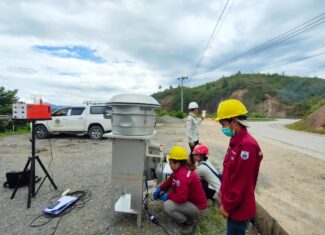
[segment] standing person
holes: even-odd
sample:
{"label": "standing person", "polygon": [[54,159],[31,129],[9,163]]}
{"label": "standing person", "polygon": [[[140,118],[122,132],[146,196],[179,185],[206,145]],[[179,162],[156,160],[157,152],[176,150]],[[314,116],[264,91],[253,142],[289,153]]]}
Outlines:
{"label": "standing person", "polygon": [[194,220],[207,208],[207,203],[203,189],[199,179],[195,172],[187,168],[187,163],[188,155],[185,149],[180,146],[174,146],[167,156],[170,166],[173,171],[173,173],[168,180],[161,184],[156,190],[153,195],[154,200],[160,199],[164,201],[164,211],[178,223],[182,225],[182,234],[192,234],[194,227]]}
{"label": "standing person", "polygon": [[209,150],[207,146],[203,144],[199,144],[197,145],[196,145],[193,151],[194,158],[195,162],[198,162],[198,166],[195,170],[201,181],[201,183],[205,192],[206,198],[214,201],[218,199],[218,196],[220,188],[220,183],[221,185],[220,178],[221,178],[219,173],[208,159]]}
{"label": "standing person", "polygon": [[226,154],[224,158],[222,180],[220,191],[221,201],[220,212],[227,220],[227,235],[244,235],[250,220],[255,216],[256,210],[256,205],[254,192],[258,176],[260,165],[263,155],[257,141],[248,133],[247,128],[248,126],[246,121],[248,112],[246,108],[239,100],[229,99],[220,103],[218,107],[216,120],[221,124],[223,133],[230,138],[229,146]]}
{"label": "standing person", "polygon": [[192,152],[193,152],[194,147],[198,144],[199,144],[199,135],[198,126],[202,121],[202,119],[197,117],[198,111],[199,111],[199,107],[197,103],[195,102],[191,102],[188,107],[189,111],[190,111],[188,116],[186,120],[186,135],[188,139],[189,143],[190,151],[190,156],[191,164],[194,165],[194,161]]}

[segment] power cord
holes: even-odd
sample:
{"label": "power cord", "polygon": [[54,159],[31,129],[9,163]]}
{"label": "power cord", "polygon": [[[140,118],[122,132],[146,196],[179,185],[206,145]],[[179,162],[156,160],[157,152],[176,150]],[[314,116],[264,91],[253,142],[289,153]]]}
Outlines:
{"label": "power cord", "polygon": [[149,220],[156,225],[162,228],[164,232],[168,235],[170,235],[169,231],[168,231],[164,225],[160,223],[157,217],[152,214],[149,210],[148,203],[149,205],[149,192],[148,183],[147,183],[149,178],[146,170],[144,170],[145,177],[145,181],[146,193],[144,198],[143,201],[144,210],[147,212]]}
{"label": "power cord", "polygon": [[[30,224],[30,227],[39,227],[43,226],[47,224],[55,218],[59,217],[59,218],[57,222],[51,235],[55,234],[60,223],[64,216],[70,213],[74,209],[80,209],[84,207],[86,203],[90,200],[92,195],[90,190],[86,190],[82,191],[82,190],[78,191],[75,191],[67,194],[67,195],[72,196],[74,196],[78,198],[76,202],[75,203],[60,214],[56,216],[51,216],[44,213],[41,214],[34,218]],[[48,219],[44,222],[41,222],[37,224],[34,223],[42,218],[44,218]],[[50,204],[54,198],[55,197],[60,197],[56,195],[49,200]]]}

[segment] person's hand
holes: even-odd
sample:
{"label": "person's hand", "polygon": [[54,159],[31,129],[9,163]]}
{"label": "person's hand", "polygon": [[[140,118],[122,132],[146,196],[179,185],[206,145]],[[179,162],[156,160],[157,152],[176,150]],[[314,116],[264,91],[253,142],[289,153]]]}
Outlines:
{"label": "person's hand", "polygon": [[167,201],[168,199],[168,193],[165,193],[165,194],[161,196],[161,200],[163,201]]}
{"label": "person's hand", "polygon": [[156,191],[153,193],[153,199],[156,200],[159,198],[159,195],[161,191],[160,187],[157,187]]}
{"label": "person's hand", "polygon": [[230,213],[226,212],[223,206],[224,205],[221,205],[219,211],[220,209],[220,213],[226,220],[228,218],[229,214]]}

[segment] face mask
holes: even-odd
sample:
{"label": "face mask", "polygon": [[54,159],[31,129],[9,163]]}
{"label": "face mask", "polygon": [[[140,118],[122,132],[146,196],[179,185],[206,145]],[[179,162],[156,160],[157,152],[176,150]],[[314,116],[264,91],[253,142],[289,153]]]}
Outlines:
{"label": "face mask", "polygon": [[235,135],[234,131],[233,131],[228,127],[224,128],[221,129],[221,130],[223,133],[224,134],[229,137],[231,137]]}

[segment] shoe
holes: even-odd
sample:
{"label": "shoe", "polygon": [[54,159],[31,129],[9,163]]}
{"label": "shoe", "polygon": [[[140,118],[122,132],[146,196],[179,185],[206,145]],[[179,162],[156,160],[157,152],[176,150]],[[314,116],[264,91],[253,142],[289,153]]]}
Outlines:
{"label": "shoe", "polygon": [[194,228],[194,224],[190,225],[183,224],[181,230],[181,234],[184,235],[189,235],[193,234]]}
{"label": "shoe", "polygon": [[194,224],[194,220],[191,218],[187,217],[186,220],[181,224],[184,225],[193,225]]}
{"label": "shoe", "polygon": [[189,235],[194,234],[194,233],[196,226],[196,221],[195,221],[191,218],[187,218],[187,220],[186,221],[182,223],[181,230],[181,234],[184,235]]}

